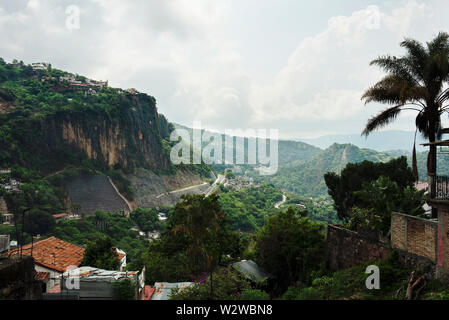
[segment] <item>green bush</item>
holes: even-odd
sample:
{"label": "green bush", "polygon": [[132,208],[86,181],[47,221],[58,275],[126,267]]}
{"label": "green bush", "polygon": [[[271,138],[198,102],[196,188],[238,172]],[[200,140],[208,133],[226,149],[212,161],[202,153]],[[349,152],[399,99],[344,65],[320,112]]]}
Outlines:
{"label": "green bush", "polygon": [[240,296],[240,300],[268,300],[270,299],[269,295],[265,291],[254,289],[247,289],[243,291]]}

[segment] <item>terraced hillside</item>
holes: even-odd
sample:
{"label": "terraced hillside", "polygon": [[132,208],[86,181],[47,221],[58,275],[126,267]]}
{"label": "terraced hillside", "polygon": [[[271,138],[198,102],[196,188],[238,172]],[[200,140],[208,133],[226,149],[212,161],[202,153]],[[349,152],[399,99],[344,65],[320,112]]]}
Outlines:
{"label": "terraced hillside", "polygon": [[65,186],[66,191],[73,205],[78,203],[81,207],[81,213],[89,215],[93,214],[97,210],[102,210],[106,212],[118,212],[130,209],[127,204],[119,195],[111,184],[107,176],[99,174],[95,175],[83,174],[70,178],[67,182]]}

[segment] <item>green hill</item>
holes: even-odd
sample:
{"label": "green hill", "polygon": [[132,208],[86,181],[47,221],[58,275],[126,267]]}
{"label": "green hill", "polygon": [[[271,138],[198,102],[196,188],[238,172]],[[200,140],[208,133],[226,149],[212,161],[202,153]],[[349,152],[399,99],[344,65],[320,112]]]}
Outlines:
{"label": "green hill", "polygon": [[334,143],[333,145],[315,155],[307,161],[298,163],[292,163],[281,167],[276,175],[267,177],[261,177],[254,171],[249,174],[257,180],[273,183],[276,186],[294,193],[306,196],[315,197],[327,194],[327,189],[325,185],[323,176],[327,172],[331,171],[338,172],[344,168],[349,163],[357,163],[366,160],[376,162],[386,162],[396,157],[387,154],[368,149],[362,149],[350,144],[339,145]]}

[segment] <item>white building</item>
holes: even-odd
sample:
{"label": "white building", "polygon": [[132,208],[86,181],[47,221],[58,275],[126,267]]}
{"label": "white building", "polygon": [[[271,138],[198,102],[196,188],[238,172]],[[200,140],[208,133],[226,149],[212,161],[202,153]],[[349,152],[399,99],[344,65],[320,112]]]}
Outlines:
{"label": "white building", "polygon": [[32,63],[31,66],[34,71],[38,70],[42,70],[44,71],[48,69],[50,65],[49,63],[45,63],[39,62],[37,63]]}

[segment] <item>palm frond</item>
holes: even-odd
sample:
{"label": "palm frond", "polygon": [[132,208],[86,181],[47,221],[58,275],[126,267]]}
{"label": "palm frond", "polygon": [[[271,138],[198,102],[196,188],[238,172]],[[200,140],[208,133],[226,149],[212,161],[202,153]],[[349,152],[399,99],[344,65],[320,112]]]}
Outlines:
{"label": "palm frond", "polygon": [[440,32],[432,41],[427,43],[428,50],[430,56],[437,54],[440,52],[449,52],[449,34],[445,32]]}
{"label": "palm frond", "polygon": [[378,66],[391,75],[395,75],[399,76],[408,81],[416,84],[416,79],[412,75],[409,70],[407,62],[405,58],[397,58],[393,56],[385,55],[387,56],[381,56],[371,62],[370,65],[376,65]]}
{"label": "palm frond", "polygon": [[426,65],[426,62],[429,56],[427,51],[425,47],[419,42],[413,39],[406,38],[401,44],[401,47],[405,47],[408,52],[407,56],[405,57],[404,62],[407,66],[409,71],[414,75],[421,80],[424,80],[424,69]]}
{"label": "palm frond", "polygon": [[401,105],[411,102],[425,100],[427,94],[426,89],[397,75],[388,75],[366,91],[362,96],[362,100],[365,100],[365,104],[372,102],[377,102],[390,104]]}
{"label": "palm frond", "polygon": [[368,122],[363,132],[362,131],[362,135],[367,136],[372,132],[383,127],[387,125],[395,120],[402,110],[403,105],[399,105],[387,109],[383,111],[376,116],[368,120]]}

